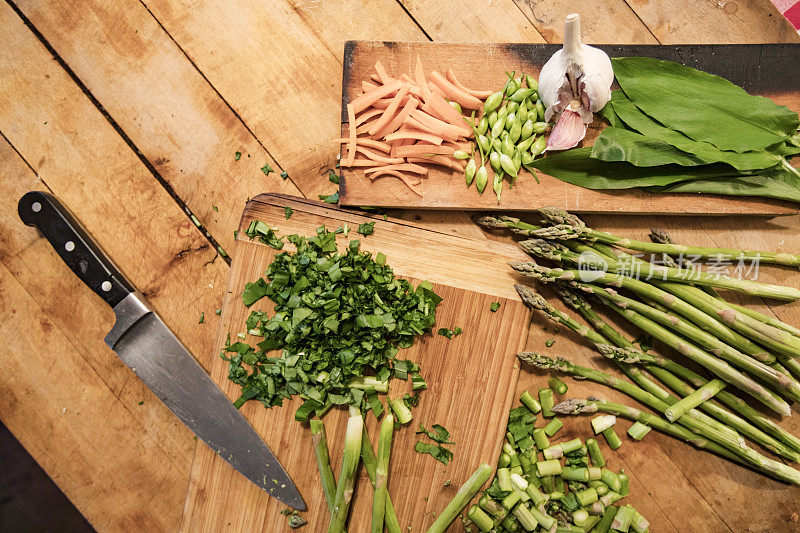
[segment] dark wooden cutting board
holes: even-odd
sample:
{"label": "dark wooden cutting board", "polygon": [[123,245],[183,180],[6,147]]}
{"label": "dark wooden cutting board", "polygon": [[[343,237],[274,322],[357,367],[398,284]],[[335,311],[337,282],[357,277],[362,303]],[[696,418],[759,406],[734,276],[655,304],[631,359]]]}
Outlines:
{"label": "dark wooden cutting board", "polygon": [[[421,186],[423,197],[419,197],[398,180],[382,179],[370,182],[361,170],[342,169],[340,205],[469,210],[510,210],[527,211],[549,205],[559,206],[576,212],[593,213],[684,214],[700,215],[721,214],[777,215],[797,213],[796,203],[754,198],[744,199],[717,195],[655,194],[637,190],[604,191],[581,188],[539,173],[540,183],[524,172],[511,190],[505,183],[499,204],[490,187],[480,196],[474,187],[466,188],[463,173],[432,167]],[[469,87],[484,90],[498,90],[506,81],[505,71],[525,72],[537,77],[542,66],[561,45],[539,44],[517,44],[350,41],[345,46],[343,76],[342,134],[346,137],[348,129],[345,105],[361,92],[361,81],[368,78],[376,61],[380,61],[392,76],[413,72],[414,59],[419,55],[427,72],[435,69],[443,73],[452,67],[461,82]],[[648,56],[679,62],[724,77],[741,86],[751,93],[766,96],[796,111],[800,110],[800,44],[766,44],[762,45],[600,45],[611,57],[632,56]],[[602,120],[596,119],[590,128],[585,143],[591,144],[603,126]]]}

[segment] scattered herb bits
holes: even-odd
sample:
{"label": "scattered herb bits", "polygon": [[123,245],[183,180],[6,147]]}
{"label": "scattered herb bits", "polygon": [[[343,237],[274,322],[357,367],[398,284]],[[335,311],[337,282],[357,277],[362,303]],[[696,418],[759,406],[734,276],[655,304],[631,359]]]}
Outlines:
{"label": "scattered herb bits", "polygon": [[240,151],[236,151],[234,155],[234,159],[235,161],[239,161],[242,155]]}
{"label": "scattered herb bits", "polygon": [[290,219],[293,213],[293,209],[289,206],[284,206],[284,211],[286,220]]}
{"label": "scattered herb bits", "polygon": [[498,302],[493,302],[492,304],[491,302],[490,308],[491,312],[495,312],[499,310],[500,306],[500,303]]}
{"label": "scattered herb bits", "polygon": [[273,170],[269,163],[266,163],[262,168],[261,166],[262,173],[263,171],[265,175],[269,175]]}
{"label": "scattered herb bits", "polygon": [[370,222],[368,223],[364,223],[359,225],[357,231],[360,235],[366,236],[373,235],[374,231],[375,222]]}
{"label": "scattered herb bits", "polygon": [[438,329],[438,334],[447,338],[450,339],[461,334],[464,331],[459,327],[455,327],[454,329],[442,328]]}

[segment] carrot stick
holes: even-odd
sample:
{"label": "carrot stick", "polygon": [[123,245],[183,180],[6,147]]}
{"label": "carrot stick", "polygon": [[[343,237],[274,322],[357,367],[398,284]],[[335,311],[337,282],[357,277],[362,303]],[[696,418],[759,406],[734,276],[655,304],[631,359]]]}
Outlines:
{"label": "carrot stick", "polygon": [[430,79],[432,83],[442,89],[450,100],[455,101],[460,104],[462,108],[479,110],[484,106],[479,99],[460,89],[447,80],[438,71],[432,71],[430,75]]}
{"label": "carrot stick", "polygon": [[374,122],[378,120],[378,118],[374,118],[374,119],[368,121],[357,127],[356,132],[357,135],[362,135],[367,133],[371,127]]}
{"label": "carrot stick", "polygon": [[459,161],[440,155],[434,155],[427,157],[407,157],[406,160],[410,163],[423,163],[434,164],[448,167],[454,170],[463,171],[464,168]]}
{"label": "carrot stick", "polygon": [[408,85],[404,85],[397,93],[389,105],[384,112],[369,130],[369,134],[373,135],[387,125],[394,117],[403,99],[408,94]]}
{"label": "carrot stick", "polygon": [[419,54],[416,58],[415,74],[416,82],[420,89],[420,93],[423,100],[427,102],[430,94],[430,90],[424,73],[424,69]]}
{"label": "carrot stick", "polygon": [[414,139],[428,142],[435,145],[441,145],[443,141],[442,138],[432,134],[420,131],[408,130],[404,131],[400,131],[384,136],[385,141],[392,141],[398,139]]}
{"label": "carrot stick", "polygon": [[444,90],[439,87],[438,85],[431,83],[430,85],[429,83],[430,91],[432,94],[436,94],[442,97],[442,98],[446,98],[448,97]]}
{"label": "carrot stick", "polygon": [[404,163],[404,160],[400,158],[392,158],[381,155],[366,148],[362,146],[356,146],[356,150],[364,155],[369,159],[379,162],[389,164]]}
{"label": "carrot stick", "polygon": [[376,61],[374,67],[382,83],[384,84],[388,83],[394,80],[388,74],[380,61]]}
{"label": "carrot stick", "polygon": [[[391,148],[389,144],[368,138],[364,137],[357,137],[356,141],[358,145],[364,146],[376,149],[381,151],[388,154]],[[349,138],[338,138],[333,142],[340,143],[349,143]]]}
{"label": "carrot stick", "polygon": [[415,194],[421,197],[424,195],[413,187],[420,184],[422,180],[417,180],[416,182],[412,183],[410,179],[402,173],[395,171],[390,170],[388,171],[384,171],[378,174],[375,174],[369,177],[372,180],[382,176],[391,176],[395,177],[399,179]]}
{"label": "carrot stick", "polygon": [[468,136],[473,132],[467,125],[462,114],[452,106],[442,97],[438,94],[432,92],[429,104],[443,117],[446,122],[459,129],[464,136]]}
{"label": "carrot stick", "polygon": [[446,155],[451,156],[455,150],[452,147],[423,144],[416,144],[412,145],[398,147],[395,154],[399,157],[418,156],[424,157],[428,155]]}
{"label": "carrot stick", "polygon": [[393,94],[401,88],[404,84],[404,82],[397,80],[378,87],[362,94],[356,98],[351,103],[354,109],[354,112],[359,113],[371,105],[377,100]]}
{"label": "carrot stick", "polygon": [[408,163],[402,164],[395,164],[382,166],[371,168],[366,170],[365,173],[368,174],[375,172],[387,170],[394,170],[410,172],[417,174],[427,175],[428,171],[427,169],[419,165]]}
{"label": "carrot stick", "polygon": [[370,79],[371,79],[377,83],[382,83],[380,77],[377,73],[374,73],[370,74]]}
{"label": "carrot stick", "polygon": [[409,115],[428,128],[434,130],[431,132],[439,134],[444,138],[450,140],[456,140],[459,136],[463,136],[466,128],[460,128],[456,126],[438,119],[418,110],[415,110]]}
{"label": "carrot stick", "polygon": [[473,96],[479,99],[484,100],[489,97],[492,93],[492,91],[482,91],[478,90],[470,89],[466,87],[458,81],[452,68],[448,68],[446,72],[446,76],[449,81],[454,85],[460,89]]}
{"label": "carrot stick", "polygon": [[411,111],[416,109],[420,101],[412,97],[411,97],[394,119],[386,125],[386,126],[375,133],[375,137],[380,138],[396,131],[402,126],[407,118],[408,118]]}
{"label": "carrot stick", "polygon": [[400,79],[409,83],[410,84],[414,85],[415,83],[414,79],[410,77],[407,73],[404,73],[400,75],[399,79]]}
{"label": "carrot stick", "polygon": [[406,119],[405,124],[411,128],[441,137],[446,140],[456,141],[458,137],[458,134],[451,131],[446,131],[438,128],[429,127],[410,115]]}
{"label": "carrot stick", "polygon": [[356,119],[355,125],[358,126],[370,119],[382,113],[381,109],[373,108],[365,111],[359,115]]}
{"label": "carrot stick", "polygon": [[347,104],[346,108],[348,116],[348,128],[349,132],[348,153],[346,160],[347,166],[349,166],[354,162],[356,151],[356,137],[357,135],[355,121],[355,114],[353,104]]}
{"label": "carrot stick", "polygon": [[373,167],[380,166],[376,162],[371,160],[365,159],[355,159],[352,164],[340,163],[340,166],[353,168],[356,167]]}
{"label": "carrot stick", "polygon": [[[393,101],[394,97],[390,98],[384,98],[380,99],[373,103],[371,107],[380,109],[384,109],[388,108],[392,101]],[[407,102],[410,97],[407,93],[401,100],[400,104],[403,105]]]}

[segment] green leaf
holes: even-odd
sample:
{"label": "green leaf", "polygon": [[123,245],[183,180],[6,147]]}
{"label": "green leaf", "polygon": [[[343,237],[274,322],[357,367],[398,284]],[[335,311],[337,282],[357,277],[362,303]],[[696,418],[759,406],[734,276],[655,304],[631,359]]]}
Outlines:
{"label": "green leaf", "polygon": [[438,461],[445,465],[449,463],[453,456],[453,453],[449,450],[438,444],[425,443],[418,441],[415,445],[415,450],[417,453],[428,454]]}
{"label": "green leaf", "polygon": [[421,422],[417,431],[415,432],[418,434],[425,434],[434,441],[440,444],[454,444],[454,442],[447,440],[450,438],[450,434],[448,430],[439,424],[434,424],[430,429],[426,429]]}
{"label": "green leaf", "polygon": [[285,217],[287,220],[290,219],[293,213],[293,209],[292,208],[288,206],[284,206]]}
{"label": "green leaf", "polygon": [[329,181],[333,183],[338,185],[340,183],[340,179],[338,175],[332,170],[328,170],[328,177]]}
{"label": "green leaf", "polygon": [[722,150],[731,150],[739,153],[754,150],[760,150],[783,141],[796,133],[799,124],[798,115],[784,106],[779,106],[767,98],[749,95],[743,89],[724,79],[677,63],[642,57],[612,58],[615,76],[621,88],[637,107],[667,127],[680,131],[695,140],[708,142]]}
{"label": "green leaf", "polygon": [[242,296],[243,302],[245,306],[249,307],[254,303],[265,296],[267,291],[267,284],[262,277],[253,283],[246,283]]}
{"label": "green leaf", "polygon": [[368,223],[364,223],[359,225],[357,231],[360,235],[368,236],[374,233],[375,222]]}
{"label": "green leaf", "polygon": [[269,175],[269,173],[273,172],[273,170],[269,163],[267,163],[260,169],[266,174],[264,175]]}
{"label": "green leaf", "polygon": [[241,156],[242,155],[240,151],[236,151],[234,155],[234,160],[236,161],[240,160]]}
{"label": "green leaf", "polygon": [[337,190],[336,192],[330,195],[318,195],[318,198],[324,201],[325,203],[334,204],[338,203],[339,199],[339,193]]}
{"label": "green leaf", "polygon": [[490,308],[491,312],[495,312],[499,310],[500,306],[500,303],[498,302],[493,302],[490,306]]}
{"label": "green leaf", "polygon": [[773,169],[768,169],[757,175],[722,179],[718,178],[701,179],[679,183],[664,188],[652,188],[653,192],[668,193],[705,193],[736,196],[774,198],[781,200],[800,202],[800,179],[792,172],[777,167]]}
{"label": "green leaf", "polygon": [[[679,132],[666,127],[644,113],[620,91],[613,91],[611,105],[621,121],[628,127],[655,141],[661,141],[670,145],[681,151],[693,154],[699,164],[707,164],[719,162],[724,162],[739,170],[748,170],[768,168],[775,165],[779,160],[779,156],[768,152],[758,151],[750,151],[742,153],[721,150],[707,142],[696,141]],[[666,161],[672,163],[685,164],[678,161]]]}
{"label": "green leaf", "polygon": [[568,183],[592,189],[624,189],[636,187],[665,186],[678,182],[702,178],[721,178],[742,175],[730,166],[721,164],[696,167],[682,167],[678,165],[666,165],[658,167],[638,167],[626,162],[608,162],[590,158],[592,147],[584,147],[556,153],[534,161],[530,166]]}
{"label": "green leaf", "polygon": [[603,129],[593,145],[591,153],[592,158],[610,162],[622,162],[626,161],[638,167],[650,167],[662,165],[673,164],[684,166],[697,166],[707,163],[692,154],[678,149],[671,145],[659,140],[627,129],[610,126]]}

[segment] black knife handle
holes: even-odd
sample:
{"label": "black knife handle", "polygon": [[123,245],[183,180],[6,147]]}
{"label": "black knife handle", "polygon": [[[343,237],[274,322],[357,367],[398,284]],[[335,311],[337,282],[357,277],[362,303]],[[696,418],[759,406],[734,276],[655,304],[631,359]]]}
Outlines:
{"label": "black knife handle", "polygon": [[134,291],[134,289],[79,223],[56,197],[49,193],[40,191],[33,191],[25,194],[18,203],[18,212],[21,219],[26,225],[37,227],[72,271],[90,288],[112,307],[116,306],[121,300]]}

